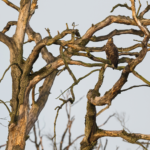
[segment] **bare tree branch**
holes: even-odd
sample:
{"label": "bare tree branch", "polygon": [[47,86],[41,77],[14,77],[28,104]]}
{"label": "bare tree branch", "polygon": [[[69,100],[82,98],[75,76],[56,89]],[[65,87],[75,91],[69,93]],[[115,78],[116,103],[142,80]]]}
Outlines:
{"label": "bare tree branch", "polygon": [[142,5],[141,4],[140,0],[139,1],[139,7],[137,12],[136,14],[137,18]]}
{"label": "bare tree branch", "polygon": [[133,74],[144,82],[150,86],[150,82],[147,80],[142,76],[134,70],[135,71],[132,71]]}
{"label": "bare tree branch", "polygon": [[4,28],[2,32],[2,33],[6,33],[10,28],[12,26],[17,24],[17,22],[15,21],[12,21],[8,22],[6,26]]}
{"label": "bare tree branch", "polygon": [[[128,17],[122,16],[110,16],[108,17],[104,20],[103,21],[98,23],[95,25],[94,25],[90,28],[88,30],[82,37],[82,38],[76,41],[77,44],[82,43],[82,41],[83,41],[87,40],[87,43],[85,43],[85,46],[88,42],[88,40],[86,39],[90,39],[95,32],[103,28],[104,27],[105,27],[113,23],[117,23],[129,25],[133,25],[137,26],[136,22],[132,19]],[[150,20],[148,19],[142,19],[140,20],[143,25],[146,26],[150,24]]]}
{"label": "bare tree branch", "polygon": [[62,149],[64,138],[67,132],[68,128],[67,126],[62,136],[60,144],[60,150],[62,150]]}
{"label": "bare tree branch", "polygon": [[20,9],[20,8],[9,1],[7,0],[1,0],[3,1],[9,6],[17,10],[18,12]]}
{"label": "bare tree branch", "polygon": [[120,137],[131,143],[133,143],[137,142],[137,140],[141,139],[146,140],[150,140],[150,135],[135,133],[128,133],[124,130],[116,131],[109,131],[100,129],[94,134],[94,138],[95,140],[99,138],[107,136],[112,137]]}
{"label": "bare tree branch", "polygon": [[138,85],[136,86],[132,86],[126,89],[119,91],[122,92],[138,87],[142,87],[143,86],[150,87],[150,85]]}
{"label": "bare tree branch", "polygon": [[119,30],[115,29],[115,30],[108,34],[108,35],[96,37],[96,36],[91,37],[90,40],[90,41],[97,42],[101,41],[106,40],[114,36],[124,34],[130,34],[139,35],[141,37],[145,36],[144,35],[142,31],[133,29],[127,30]]}
{"label": "bare tree branch", "polygon": [[8,37],[8,36],[1,32],[0,33],[0,41],[4,43],[5,44],[10,48],[12,47],[12,42],[11,44],[12,40],[12,39]]}
{"label": "bare tree branch", "polygon": [[79,136],[74,140],[73,140],[71,144],[65,147],[63,150],[68,150],[70,146],[74,144],[75,140],[76,141],[81,137],[86,136],[84,134]]}
{"label": "bare tree branch", "polygon": [[112,116],[111,114],[103,124],[98,126],[99,128],[105,125],[109,120],[109,119],[115,115],[115,112]]}
{"label": "bare tree branch", "polygon": [[125,7],[129,10],[131,10],[131,7],[128,6],[126,2],[125,4],[118,4],[113,7],[111,11],[112,13],[117,7],[121,6],[119,7]]}
{"label": "bare tree branch", "polygon": [[104,145],[104,150],[106,150],[107,144],[108,144],[108,140],[106,138],[105,147]]}
{"label": "bare tree branch", "polygon": [[132,13],[132,15],[139,28],[141,29],[141,32],[142,30],[145,35],[149,36],[149,31],[143,26],[141,22],[136,16],[135,3],[135,1],[133,0],[131,0],[132,7],[131,5]]}
{"label": "bare tree branch", "polygon": [[0,146],[1,149],[3,147],[7,145],[5,144],[1,145]]}
{"label": "bare tree branch", "polygon": [[145,14],[146,13],[150,10],[150,5],[149,5],[145,8],[146,9],[142,11],[139,16],[140,18],[144,18],[143,17]]}
{"label": "bare tree branch", "polygon": [[14,35],[13,38],[16,43],[16,45],[18,49],[22,49],[22,45],[24,41],[24,39],[26,28],[28,21],[28,20],[30,13],[31,0],[24,1],[22,0],[20,2],[20,6],[19,17],[17,23],[16,30]]}

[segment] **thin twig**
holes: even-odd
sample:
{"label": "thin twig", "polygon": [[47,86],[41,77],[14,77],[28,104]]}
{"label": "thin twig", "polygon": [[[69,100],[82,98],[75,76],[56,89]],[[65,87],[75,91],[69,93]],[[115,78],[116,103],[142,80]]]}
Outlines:
{"label": "thin twig", "polygon": [[60,144],[60,150],[62,150],[62,149],[64,138],[67,132],[68,128],[67,126],[62,136],[62,138]]}
{"label": "thin twig", "polygon": [[71,105],[71,107],[75,106],[76,104],[82,100],[84,96],[81,97],[81,98]]}
{"label": "thin twig", "polygon": [[57,111],[54,123],[54,135],[52,139],[54,139],[54,146],[56,150],[57,150],[56,141],[56,122],[58,117],[59,111],[63,106],[65,104],[70,101],[70,99],[66,100],[66,101],[62,99],[59,99],[63,101],[63,103],[59,106],[56,107],[55,110],[57,109]]}
{"label": "thin twig", "polygon": [[107,144],[108,144],[108,140],[106,138],[105,147],[104,145],[104,150],[106,150]]}
{"label": "thin twig", "polygon": [[50,38],[51,37],[52,38],[51,34],[50,33],[50,29],[49,28],[45,28],[45,29],[47,32]]}
{"label": "thin twig", "polygon": [[111,106],[109,105],[107,105],[104,109],[100,110],[96,115],[96,117],[99,115]]}
{"label": "thin twig", "polygon": [[65,72],[66,67],[64,67],[58,72],[57,76],[59,76],[64,70]]}
{"label": "thin twig", "polygon": [[114,114],[109,116],[105,122],[101,125],[97,126],[99,127],[101,127],[104,126],[109,120],[109,119],[115,115],[115,112]]}
{"label": "thin twig", "polygon": [[74,142],[80,138],[81,137],[86,136],[84,134],[79,136],[74,140],[73,141],[70,145],[66,146],[63,150],[68,150],[71,145],[75,143]]}
{"label": "thin twig", "polygon": [[136,16],[138,17],[139,12],[141,8],[141,4],[140,0],[139,1],[139,6]]}
{"label": "thin twig", "polygon": [[4,101],[0,100],[0,102],[4,104],[6,107],[9,113],[10,116],[11,112],[9,108]]}
{"label": "thin twig", "polygon": [[18,12],[20,9],[20,8],[7,0],[1,0],[3,1],[9,6],[17,10]]}
{"label": "thin twig", "polygon": [[16,65],[19,69],[21,72],[22,75],[22,69],[20,67],[17,63],[14,63],[10,65],[9,66],[5,71],[1,79],[0,78],[0,83],[2,81],[6,73],[10,68],[11,66]]}
{"label": "thin twig", "polygon": [[7,145],[5,143],[4,145],[0,145],[0,149],[1,148]]}
{"label": "thin twig", "polygon": [[83,79],[87,77],[91,74],[97,71],[99,71],[99,69],[98,69],[91,71],[91,72],[84,76],[78,79],[76,83],[74,83],[68,88],[63,92],[55,99],[57,99],[68,90],[72,87],[76,85]]}
{"label": "thin twig", "polygon": [[121,92],[119,93],[124,92],[133,88],[145,86],[148,87],[150,87],[149,85],[139,85],[135,86],[132,86],[126,89],[119,91]]}
{"label": "thin twig", "polygon": [[130,134],[131,132],[125,125],[125,121],[126,123],[125,118],[125,113],[122,113],[122,115],[120,115],[117,113],[115,113],[115,116],[116,118],[120,123],[123,128],[124,129],[128,131]]}

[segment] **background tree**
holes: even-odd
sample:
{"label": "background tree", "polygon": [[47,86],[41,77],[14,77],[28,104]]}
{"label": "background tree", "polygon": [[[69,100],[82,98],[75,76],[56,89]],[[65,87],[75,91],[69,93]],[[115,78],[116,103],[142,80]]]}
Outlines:
{"label": "background tree", "polygon": [[[133,70],[144,58],[147,52],[147,44],[149,37],[149,33],[145,27],[150,24],[148,19],[143,19],[143,15],[149,10],[149,5],[139,16],[137,15],[136,17],[134,3],[132,0],[132,8],[123,5],[131,10],[132,10],[133,18],[118,16],[110,16],[104,20],[104,21],[94,25],[81,37],[78,30],[74,29],[67,29],[63,32],[52,38],[50,35],[42,40],[41,39],[40,35],[33,31],[28,22],[32,16],[36,5],[37,1],[32,1],[32,4],[30,8],[30,1],[21,1],[20,8],[7,1],[4,2],[19,11],[19,18],[17,22],[9,22],[2,32],[0,34],[0,40],[9,47],[10,51],[10,63],[13,85],[12,98],[10,102],[12,108],[11,112],[7,107],[10,113],[11,120],[9,124],[9,133],[8,140],[7,149],[24,149],[26,139],[29,132],[33,126],[45,104],[49,95],[49,91],[53,83],[55,76],[59,72],[55,70],[60,66],[65,65],[65,69],[67,69],[72,77],[74,81],[73,86],[71,86],[72,98],[70,98],[66,101],[62,100],[63,104],[69,101],[73,103],[74,99],[73,87],[77,84],[80,80],[76,79],[74,75],[68,65],[81,65],[89,67],[100,66],[102,67],[101,70],[98,69],[94,71],[100,71],[98,81],[94,89],[89,91],[87,96],[88,100],[88,105],[87,109],[86,122],[86,127],[85,137],[82,142],[81,149],[90,149],[94,147],[97,139],[103,136],[110,136],[117,133],[117,137],[127,138],[128,142],[136,143],[138,139],[142,138],[138,134],[138,138],[134,136],[134,140],[133,142],[130,135],[125,133],[121,131],[119,133],[114,131],[104,134],[102,130],[97,130],[96,120],[96,116],[95,105],[103,106],[104,105],[108,105],[106,108],[110,106],[112,100],[119,94],[122,87],[126,82],[129,74],[132,73],[141,79],[148,84],[150,83]],[[123,70],[120,78],[111,89],[101,97],[97,97],[99,96],[98,92],[103,80],[103,74],[106,68],[106,64],[111,68],[111,63],[107,60],[93,56],[90,52],[95,52],[104,51],[104,47],[99,47],[93,48],[85,47],[89,41],[97,41],[106,40],[111,36],[109,35],[102,37],[91,37],[95,32],[109,25],[114,22],[118,23],[137,26],[142,30],[125,30],[118,33],[113,32],[113,36],[116,34],[133,34],[137,35],[144,36],[143,42],[127,49],[120,48],[121,53],[118,55],[132,55],[137,57],[132,59],[126,57],[119,60],[119,63],[128,63],[127,67],[118,67],[119,70]],[[29,38],[28,42],[33,40],[37,43],[30,55],[25,61],[23,58],[23,47],[25,32],[27,33]],[[36,72],[32,72],[32,68],[40,52],[40,50],[44,60],[49,64]],[[45,45],[57,44],[60,45],[60,56],[56,58],[50,53],[46,50]],[[95,64],[91,64],[71,59],[74,55],[86,57],[95,61],[102,62]],[[39,98],[36,100],[34,100],[34,93],[35,85],[44,78],[46,78],[43,85],[39,90]],[[4,34],[9,30],[10,25],[16,25],[15,35],[11,38],[10,38]],[[139,53],[124,53],[124,51],[129,50],[129,51],[136,47],[142,47],[142,51]],[[32,105],[30,109],[29,104],[29,94],[31,89],[33,89]],[[67,34],[71,34],[72,36],[71,40],[63,41],[65,40],[58,40],[62,38]],[[148,137],[144,137],[146,140]],[[82,53],[79,51],[83,51]]]}

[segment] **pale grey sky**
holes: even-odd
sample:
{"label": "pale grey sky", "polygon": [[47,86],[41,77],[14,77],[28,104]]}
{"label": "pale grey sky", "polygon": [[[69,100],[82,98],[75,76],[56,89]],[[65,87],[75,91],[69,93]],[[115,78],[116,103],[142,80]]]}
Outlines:
{"label": "pale grey sky", "polygon": [[[112,14],[110,12],[113,6],[121,2],[123,5],[126,1],[130,6],[130,0],[77,0],[76,1],[70,0],[39,0],[38,4],[39,6],[31,20],[31,27],[37,32],[41,33],[43,38],[47,36],[45,28],[49,27],[52,37],[56,35],[58,30],[61,32],[66,29],[66,22],[71,29],[72,21],[76,23],[81,35],[85,33],[92,23],[95,24],[103,20],[110,15],[120,15],[131,16],[131,12],[125,8],[118,8]],[[117,96],[113,101],[109,109],[97,117],[97,123],[102,124],[107,118],[107,117],[115,112],[119,113],[124,112],[129,119],[126,125],[131,131],[137,133],[150,134],[150,122],[149,118],[150,110],[150,103],[149,88],[145,87],[141,87],[123,93]],[[53,125],[56,112],[54,108],[62,103],[55,98],[60,94],[60,90],[64,90],[70,86],[73,82],[67,71],[66,71],[56,78],[49,97],[49,99],[39,118],[41,128],[44,124],[47,124],[43,130],[43,134],[53,133]],[[84,95],[84,99],[77,105],[72,108],[72,115],[75,115],[75,121],[72,128],[72,133],[73,139],[79,135],[84,133],[84,125],[86,110],[86,94],[88,90],[93,88],[98,78],[98,71],[79,83],[74,89],[75,95],[77,100]],[[7,6],[4,2],[0,1],[0,32],[8,21],[16,21],[19,13],[15,10]],[[111,88],[121,75],[121,72],[109,68],[106,70],[104,82],[100,91],[101,95],[102,95]],[[8,102],[11,98],[11,75],[9,70],[0,84],[0,99]],[[123,142],[121,138],[109,138],[107,150],[115,150],[117,145],[122,150],[134,150],[139,146]],[[114,36],[114,42],[117,47],[127,47],[137,43],[132,39],[143,40],[140,37],[131,35],[123,35],[119,36]],[[0,58],[0,78],[5,70],[9,65],[9,49],[2,43],[0,43],[0,49],[1,53]],[[60,111],[57,123],[57,142],[59,142],[60,138],[66,127],[67,120],[64,108]],[[145,77],[146,79],[150,80],[150,72],[147,67],[150,62],[150,52],[144,60],[135,70]],[[129,29],[131,28],[138,29],[138,27],[115,24],[111,24],[111,25],[97,32],[95,35],[99,36],[108,34],[115,29]],[[78,79],[80,77],[91,71],[91,68],[84,68],[80,66],[70,66]],[[114,117],[102,128],[109,130],[121,130],[122,128],[119,123]],[[140,80],[131,74],[130,75],[128,81],[123,88],[123,89],[134,85],[145,84]],[[4,144],[7,140],[8,128],[0,125],[0,145]],[[0,122],[7,126],[8,125],[9,117],[8,113],[5,107],[1,103],[0,108],[1,111],[0,118],[7,117],[7,121],[0,120]],[[24,45],[24,57],[28,57],[35,44],[34,42]],[[40,58],[35,64],[33,70],[35,71],[47,64]],[[56,56],[59,54],[59,46],[53,45],[47,48],[51,52]],[[90,42],[87,46],[102,46],[107,43],[105,41],[96,43]],[[44,138],[44,144],[45,150],[51,149],[49,141]],[[27,140],[26,150],[35,149],[33,144]],[[16,27],[14,25],[7,34],[8,36],[12,36]],[[104,51],[103,53],[96,53],[95,56],[106,58]],[[142,0],[142,11],[147,5],[146,0]],[[19,0],[12,2],[19,6]],[[92,62],[85,58],[81,59],[86,62]],[[41,86],[42,82],[40,82],[37,87],[36,91],[38,92],[38,87]],[[145,15],[145,18],[149,18],[150,12]],[[81,137],[77,143],[79,148],[79,143],[82,139]],[[97,107],[98,111],[104,107]],[[101,138],[104,143],[106,138]],[[75,59],[79,60],[81,58],[73,57]],[[138,52],[141,48],[134,50]],[[68,35],[64,40],[69,38]]]}

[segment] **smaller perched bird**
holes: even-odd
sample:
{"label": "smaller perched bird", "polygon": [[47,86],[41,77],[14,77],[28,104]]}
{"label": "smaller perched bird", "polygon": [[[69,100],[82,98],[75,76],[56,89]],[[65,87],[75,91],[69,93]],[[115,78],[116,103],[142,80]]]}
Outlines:
{"label": "smaller perched bird", "polygon": [[113,38],[109,38],[107,44],[106,42],[105,50],[107,58],[107,59],[111,61],[113,69],[116,68],[117,68],[118,64],[118,49],[113,42]]}

